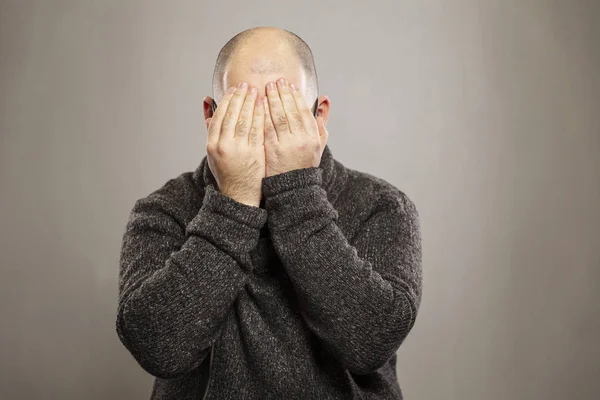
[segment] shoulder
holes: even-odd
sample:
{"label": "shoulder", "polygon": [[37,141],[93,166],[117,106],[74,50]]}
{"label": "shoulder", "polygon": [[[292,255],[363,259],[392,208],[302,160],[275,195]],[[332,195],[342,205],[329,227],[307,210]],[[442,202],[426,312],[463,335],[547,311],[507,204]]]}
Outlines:
{"label": "shoulder", "polygon": [[348,174],[346,185],[346,196],[353,201],[360,204],[361,208],[369,210],[371,214],[380,211],[396,211],[417,216],[417,211],[416,206],[410,197],[402,190],[393,184],[386,180],[369,173],[345,167]]}
{"label": "shoulder", "polygon": [[204,191],[204,187],[201,180],[198,177],[197,171],[187,171],[167,180],[164,184],[147,195],[138,199],[135,203],[132,213],[141,212],[140,211],[166,214],[185,224],[195,216],[200,208]]}

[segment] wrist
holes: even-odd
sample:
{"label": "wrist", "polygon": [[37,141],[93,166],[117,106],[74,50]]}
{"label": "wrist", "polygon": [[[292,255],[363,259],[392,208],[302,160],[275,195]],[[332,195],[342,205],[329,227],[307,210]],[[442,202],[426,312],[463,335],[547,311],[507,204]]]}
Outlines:
{"label": "wrist", "polygon": [[260,197],[248,195],[239,191],[231,190],[224,189],[219,191],[226,196],[237,202],[250,206],[254,207],[258,207],[260,203]]}
{"label": "wrist", "polygon": [[260,201],[249,200],[243,199],[239,199],[232,197],[232,199],[238,202],[248,206],[255,207],[259,207],[260,203]]}

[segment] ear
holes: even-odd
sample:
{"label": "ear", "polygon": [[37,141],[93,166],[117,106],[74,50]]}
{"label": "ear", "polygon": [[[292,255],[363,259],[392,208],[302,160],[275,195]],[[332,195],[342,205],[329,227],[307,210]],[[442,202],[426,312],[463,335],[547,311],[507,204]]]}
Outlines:
{"label": "ear", "polygon": [[212,111],[213,104],[213,100],[211,97],[207,96],[203,99],[203,107],[204,117],[207,129],[208,129],[210,121],[210,117],[211,119],[213,115],[213,109]]}
{"label": "ear", "polygon": [[317,114],[317,118],[322,118],[325,125],[327,124],[328,119],[330,111],[331,105],[330,99],[325,95],[319,97],[318,102]]}

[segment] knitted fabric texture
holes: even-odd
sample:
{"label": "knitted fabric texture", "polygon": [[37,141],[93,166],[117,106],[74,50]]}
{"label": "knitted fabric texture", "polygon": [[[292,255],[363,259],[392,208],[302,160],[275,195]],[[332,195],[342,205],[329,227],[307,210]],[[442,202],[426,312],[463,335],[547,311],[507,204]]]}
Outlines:
{"label": "knitted fabric texture", "polygon": [[119,294],[116,327],[119,338],[141,367],[155,377],[151,399],[261,400],[266,399],[403,399],[396,375],[396,352],[414,325],[422,294],[421,236],[416,206],[403,192],[384,180],[343,166],[326,145],[319,167],[298,169],[263,179],[263,207],[244,205],[220,193],[205,156],[197,170],[181,174],[134,205],[123,236],[119,276]]}

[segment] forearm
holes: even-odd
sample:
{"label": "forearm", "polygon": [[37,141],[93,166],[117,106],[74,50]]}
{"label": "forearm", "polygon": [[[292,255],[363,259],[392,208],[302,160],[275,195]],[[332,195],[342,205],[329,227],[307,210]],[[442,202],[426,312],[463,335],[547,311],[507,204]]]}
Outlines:
{"label": "forearm", "polygon": [[[282,260],[299,298],[307,324],[327,346],[341,363],[354,372],[358,373],[376,369],[392,356],[408,333],[414,321],[413,305],[401,285],[394,286],[373,269],[371,265],[358,257],[354,248],[347,243],[333,223],[317,232],[304,242],[301,249]],[[280,240],[275,246],[279,250],[290,245]]]}
{"label": "forearm", "polygon": [[[417,305],[407,283],[393,273],[404,267],[399,258],[392,255],[380,257],[375,271],[374,263],[358,254],[357,248],[351,245],[337,225],[337,212],[328,201],[325,192],[319,185],[320,181],[318,170],[292,171],[292,173],[266,180],[268,195],[266,205],[269,215],[269,223],[274,245],[295,288],[306,322],[338,360],[352,372],[365,373],[379,367],[393,355],[410,330],[415,320]],[[367,244],[363,252],[371,252]]]}
{"label": "forearm", "polygon": [[[125,235],[117,326],[119,337],[139,363],[149,372],[156,376],[173,377],[193,369],[203,360],[203,352],[210,347],[216,338],[221,324],[248,278],[249,260],[248,251],[256,245],[260,228],[266,219],[266,211],[237,203],[212,190],[196,217],[178,234],[173,232],[181,228],[153,219],[133,217]],[[146,211],[138,209],[134,215],[143,215]]]}
{"label": "forearm", "polygon": [[143,367],[155,375],[175,375],[195,368],[202,359],[200,355],[202,351],[210,347],[216,336],[218,328],[247,279],[247,275],[233,259],[222,252],[215,250],[214,246],[202,238],[192,237],[186,243],[182,249],[171,256],[164,267],[155,272],[142,283],[125,295],[121,302],[118,314],[118,332],[126,346]]}

